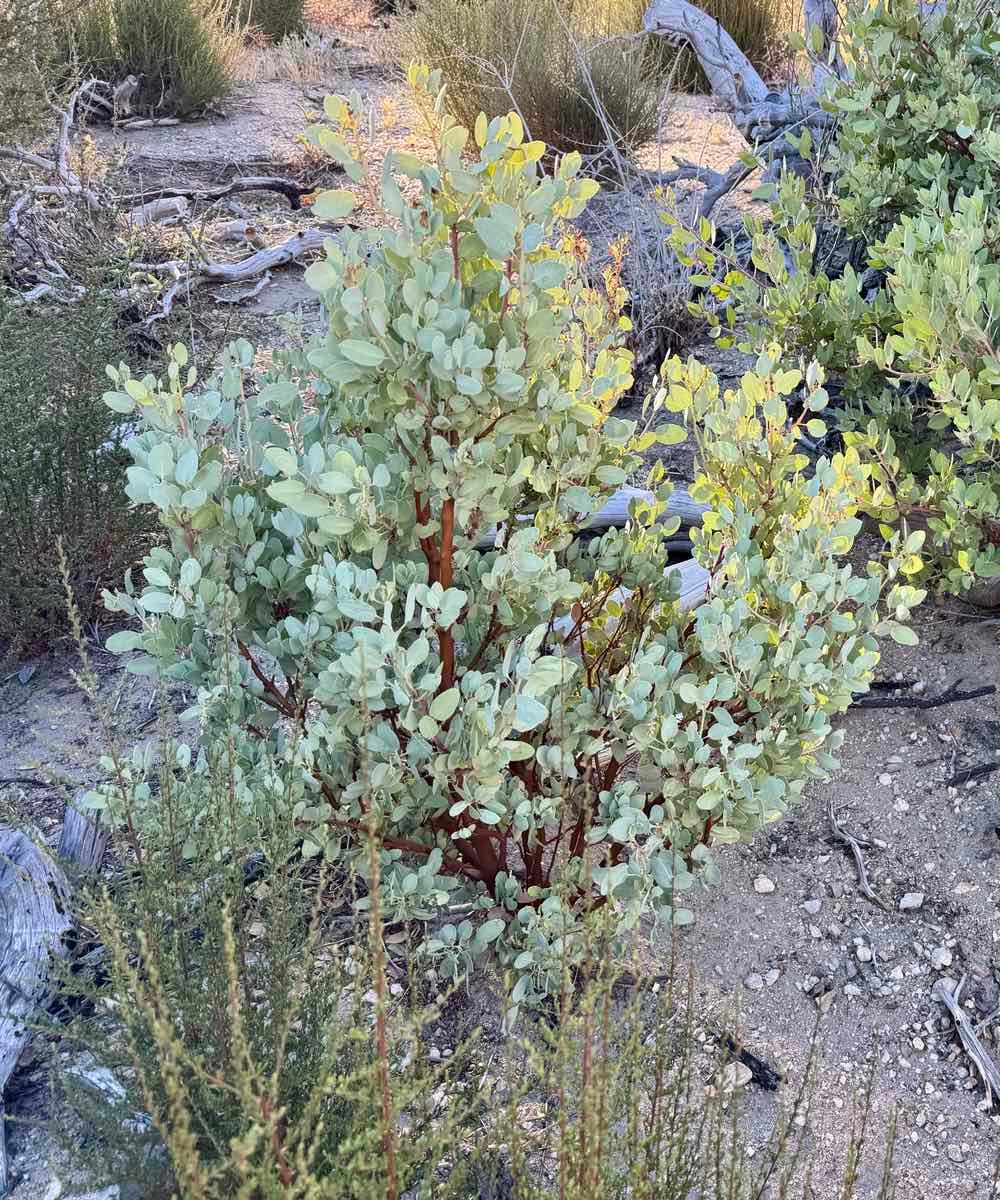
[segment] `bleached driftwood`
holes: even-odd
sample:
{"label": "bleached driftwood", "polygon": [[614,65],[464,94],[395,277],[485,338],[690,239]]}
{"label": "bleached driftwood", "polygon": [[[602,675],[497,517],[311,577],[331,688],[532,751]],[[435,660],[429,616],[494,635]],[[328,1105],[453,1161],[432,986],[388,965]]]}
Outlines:
{"label": "bleached driftwood", "polygon": [[79,794],[68,803],[55,856],[24,832],[0,826],[0,1198],[6,1194],[10,1184],[6,1149],[4,1093],[9,1080],[32,1037],[33,1027],[49,1006],[56,992],[54,961],[67,955],[67,936],[72,928],[71,904],[72,890],[67,870],[74,879],[95,875],[102,865],[110,834],[98,813],[88,813],[79,803]]}
{"label": "bleached driftwood", "polygon": [[[653,493],[647,490],[625,485],[617,490],[601,509],[590,517],[581,527],[581,531],[595,532],[625,525],[630,504],[635,500],[652,501]],[[667,509],[663,516],[664,520],[678,516],[683,528],[699,524],[707,507],[693,500],[686,489],[678,487],[671,494]],[[476,549],[489,550],[495,543],[497,531],[494,526],[482,534],[476,542]]]}
{"label": "bleached driftwood", "polygon": [[181,197],[151,200],[130,210],[127,215],[128,222],[136,228],[145,228],[156,223],[175,221],[186,216],[189,210],[189,205],[187,200]]}
{"label": "bleached driftwood", "polygon": [[[625,526],[631,503],[636,500],[650,502],[654,497],[648,490],[626,485],[619,488],[611,498],[587,523],[585,529],[591,531]],[[707,506],[693,500],[686,488],[676,487],[670,497],[664,519],[679,517],[682,528],[700,524]]]}
{"label": "bleached driftwood", "polygon": [[64,957],[71,920],[69,913],[70,887],[61,867],[25,833],[0,827],[0,1197],[9,1189],[9,1170],[6,1151],[4,1091],[31,1037],[33,1021],[44,1011],[55,993],[51,959]]}
{"label": "bleached driftwood", "polygon": [[967,1013],[961,1004],[961,994],[967,978],[964,974],[957,985],[952,986],[952,980],[939,979],[934,986],[932,996],[945,1006],[953,1020],[963,1049],[971,1060],[984,1085],[987,1099],[991,1106],[1000,1098],[1000,1068],[980,1039]]}
{"label": "bleached driftwood", "polygon": [[60,837],[56,851],[57,858],[62,864],[71,865],[76,873],[83,875],[92,875],[100,869],[106,852],[110,836],[110,829],[103,822],[99,811],[85,809],[80,802],[79,794],[67,805]]}
{"label": "bleached driftwood", "polygon": [[751,103],[766,101],[770,91],[757,71],[726,30],[706,12],[685,0],[652,0],[644,18],[644,29],[688,44],[697,58],[714,95],[734,110]]}
{"label": "bleached driftwood", "polygon": [[243,176],[214,187],[179,186],[175,187],[166,186],[148,189],[144,191],[125,196],[122,203],[129,206],[139,205],[153,199],[182,198],[195,203],[213,202],[232,195],[256,191],[265,191],[280,194],[287,199],[291,208],[296,210],[301,208],[302,197],[313,193],[318,185],[314,183],[299,183],[279,176]]}
{"label": "bleached driftwood", "polygon": [[[843,76],[844,65],[837,49],[838,22],[836,0],[803,0],[803,16],[807,36],[816,27],[820,32],[821,51],[815,58],[811,83],[804,88],[790,86],[781,91],[772,90],[719,22],[687,0],[651,0],[643,20],[646,30],[689,45],[704,72],[714,95],[730,110],[734,124],[773,174],[781,162],[801,167],[801,158],[783,134],[807,126],[819,130],[830,127],[834,118],[822,109],[820,101],[822,90],[831,77]],[[706,186],[706,195],[700,204],[700,215],[706,215],[718,200],[750,174],[737,162],[724,174],[704,167],[692,169],[692,164],[679,164],[678,172],[666,172],[663,183],[692,178]]]}
{"label": "bleached driftwood", "polygon": [[[189,292],[205,283],[228,284],[254,280],[278,267],[297,261],[308,254],[321,250],[327,239],[337,239],[335,231],[314,228],[296,233],[279,245],[261,250],[238,263],[222,263],[204,262],[195,264],[189,273],[181,274],[166,292],[159,310],[147,319],[146,324],[150,325],[169,316],[178,295]],[[178,261],[156,265],[159,271],[179,271],[187,265]]]}

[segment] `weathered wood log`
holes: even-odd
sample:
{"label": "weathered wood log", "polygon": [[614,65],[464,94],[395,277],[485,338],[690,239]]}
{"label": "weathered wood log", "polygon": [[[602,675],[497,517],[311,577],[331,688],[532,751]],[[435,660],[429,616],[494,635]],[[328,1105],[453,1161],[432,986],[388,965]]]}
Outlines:
{"label": "weathered wood log", "polygon": [[[645,29],[690,46],[704,72],[714,95],[730,109],[734,124],[755,151],[761,151],[772,178],[786,160],[793,169],[802,169],[802,158],[782,134],[791,127],[828,128],[836,118],[822,109],[820,95],[831,77],[844,77],[845,66],[837,48],[837,19],[836,0],[803,0],[806,35],[818,28],[819,52],[815,57],[811,82],[804,88],[770,89],[759,73],[719,22],[687,0],[651,0],[644,19]],[[704,171],[699,181],[708,189],[729,189],[745,177],[738,162],[725,173]],[[719,197],[707,197],[699,215],[706,215]],[[677,178],[692,178],[683,166]]]}
{"label": "weathered wood log", "polygon": [[967,978],[964,974],[956,985],[951,979],[938,979],[932,990],[932,997],[945,1006],[953,1021],[963,1049],[972,1062],[984,1086],[988,1102],[992,1107],[1000,1097],[1000,1067],[980,1039],[967,1013],[961,1003],[961,994]]}
{"label": "weathered wood log", "polygon": [[6,1150],[4,1093],[9,1080],[32,1034],[31,1023],[44,1011],[54,995],[52,960],[66,955],[66,938],[72,924],[69,911],[70,889],[66,876],[49,854],[22,832],[0,827],[0,1197],[9,1190],[9,1169]]}
{"label": "weathered wood log", "polygon": [[[207,262],[198,263],[189,274],[182,275],[166,292],[160,309],[145,321],[150,325],[169,316],[178,295],[184,291],[192,291],[203,283],[235,283],[257,278],[280,266],[297,261],[306,255],[320,250],[327,239],[338,239],[335,231],[312,228],[294,234],[281,244],[261,250],[240,262],[230,264]],[[181,266],[173,264],[159,264],[159,269]]]}
{"label": "weathered wood log", "polygon": [[769,98],[770,90],[754,66],[719,22],[687,0],[652,0],[644,18],[644,29],[688,44],[696,56],[714,94],[734,110],[750,104],[763,102]]}
{"label": "weathered wood log", "polygon": [[111,831],[102,821],[100,812],[83,808],[80,792],[66,807],[62,829],[56,851],[57,859],[63,864],[72,865],[75,875],[94,875],[100,870],[107,848]]}
{"label": "weathered wood log", "polygon": [[188,215],[189,205],[187,200],[181,197],[175,198],[162,198],[151,200],[131,209],[126,216],[127,221],[136,228],[145,228],[157,223],[176,220]]}
{"label": "weathered wood log", "polygon": [[[629,507],[633,500],[652,501],[652,492],[626,485],[618,489],[602,508],[581,526],[581,531],[593,532],[624,526],[627,520]],[[675,516],[679,517],[683,528],[700,524],[707,507],[691,499],[687,489],[676,487],[672,493],[663,520]],[[475,544],[478,550],[489,550],[495,543],[497,531],[495,527],[482,534]]]}
{"label": "weathered wood log", "polygon": [[[601,530],[624,526],[628,518],[629,508],[634,500],[650,502],[654,495],[648,490],[625,485],[620,487],[607,503],[591,517],[584,527],[587,531]],[[682,527],[700,525],[707,506],[693,500],[686,488],[676,487],[670,497],[664,519],[678,516]]]}
{"label": "weathered wood log", "polygon": [[257,191],[268,191],[283,195],[293,210],[300,210],[302,198],[316,190],[317,183],[300,183],[278,176],[244,176],[215,187],[179,186],[167,186],[152,188],[125,196],[121,202],[126,206],[136,206],[153,199],[182,198],[194,203],[213,202],[231,195]]}

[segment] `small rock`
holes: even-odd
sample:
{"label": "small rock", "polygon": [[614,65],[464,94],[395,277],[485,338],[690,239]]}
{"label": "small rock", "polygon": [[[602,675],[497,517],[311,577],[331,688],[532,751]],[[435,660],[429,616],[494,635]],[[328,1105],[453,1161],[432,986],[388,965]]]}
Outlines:
{"label": "small rock", "polygon": [[846,996],[855,998],[861,996],[862,992],[860,987],[852,983],[847,983],[844,988],[844,993]]}
{"label": "small rock", "polygon": [[933,968],[938,971],[942,971],[950,967],[953,961],[953,956],[951,950],[944,946],[939,946],[934,949],[931,954],[931,964]]}
{"label": "small rock", "polygon": [[916,1115],[915,1122],[918,1128],[922,1128],[926,1125],[927,1119],[927,1115],[926,1110],[921,1109]]}
{"label": "small rock", "polygon": [[734,1061],[727,1064],[720,1073],[720,1087],[724,1093],[730,1093],[745,1086],[752,1078],[752,1072],[745,1064],[739,1061]]}
{"label": "small rock", "polygon": [[910,812],[910,806],[906,800],[901,797],[897,797],[894,801],[893,806],[893,810],[898,813],[903,814]]}
{"label": "small rock", "polygon": [[759,894],[770,894],[776,891],[776,887],[775,882],[765,875],[761,874],[753,881],[754,890]]}
{"label": "small rock", "polygon": [[878,776],[878,782],[880,786],[887,787],[892,785],[893,779],[892,775],[888,773],[883,773]]}
{"label": "small rock", "polygon": [[765,985],[763,976],[759,973],[755,972],[747,976],[744,982],[746,987],[754,991],[759,991],[763,989]]}
{"label": "small rock", "polygon": [[810,915],[816,916],[820,911],[822,906],[822,900],[818,898],[810,898],[803,902],[801,907]]}
{"label": "small rock", "polygon": [[873,955],[872,950],[866,945],[857,946],[856,952],[856,956],[859,962],[868,963],[872,961]]}
{"label": "small rock", "polygon": [[920,909],[923,905],[925,897],[923,892],[908,892],[900,899],[899,906],[900,911],[915,911]]}
{"label": "small rock", "polygon": [[773,968],[765,974],[764,979],[767,986],[773,986],[777,981],[780,976],[780,972],[777,968]]}
{"label": "small rock", "polygon": [[436,1046],[432,1045],[429,1050],[428,1055],[428,1059],[432,1062],[437,1062],[441,1060],[441,1050]]}
{"label": "small rock", "polygon": [[961,1164],[964,1160],[964,1156],[959,1146],[955,1144],[948,1144],[946,1152],[949,1160],[957,1164]]}

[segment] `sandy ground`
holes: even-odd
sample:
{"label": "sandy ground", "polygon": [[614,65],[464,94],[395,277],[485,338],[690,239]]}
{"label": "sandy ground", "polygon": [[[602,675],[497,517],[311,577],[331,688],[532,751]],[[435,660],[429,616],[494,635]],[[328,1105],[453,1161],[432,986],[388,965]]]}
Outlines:
{"label": "sandy ground", "polygon": [[[991,761],[1000,753],[1000,704],[993,697],[941,708],[857,710],[846,716],[842,768],[830,782],[812,787],[807,802],[752,845],[723,851],[723,886],[696,900],[697,923],[678,940],[682,957],[697,970],[699,1003],[708,1018],[726,1019],[740,998],[746,1044],[787,1075],[778,1096],[750,1087],[745,1122],[751,1142],[761,1147],[774,1123],[777,1104],[791,1097],[804,1069],[814,1028],[825,1048],[806,1134],[815,1159],[816,1197],[836,1196],[853,1093],[876,1067],[870,1146],[857,1195],[866,1196],[877,1186],[889,1117],[898,1112],[898,1194],[928,1200],[941,1196],[989,1197],[992,1163],[1000,1147],[1000,1127],[931,993],[937,978],[966,979],[966,1004],[975,1019],[988,1018],[1000,1000],[1000,772],[956,790],[945,781],[963,767]],[[245,84],[226,105],[226,114],[193,125],[98,137],[103,149],[120,153],[135,182],[185,179],[208,182],[236,173],[287,172],[307,175],[318,166],[294,140],[326,90],[356,86],[378,107],[391,103],[397,116],[393,137],[419,149],[420,136],[385,71],[354,56],[318,82]],[[72,655],[61,651],[39,662],[26,684],[13,677],[0,685],[0,797],[52,837],[57,829],[63,799],[46,781],[60,777],[68,790],[93,777],[100,730],[70,676]],[[926,606],[917,621],[922,643],[912,650],[888,646],[880,677],[911,680],[918,686],[900,695],[934,695],[957,680],[1000,685],[999,626],[956,603]],[[665,145],[647,148],[646,164],[669,167],[672,154],[721,168],[731,163],[740,144],[721,114],[704,98],[680,98],[671,110]],[[149,691],[141,681],[121,679],[109,656],[96,653],[105,692],[117,706],[116,725],[126,741],[149,736]],[[51,1186],[50,1144],[39,1130],[16,1126],[11,1139],[15,1168],[23,1173],[15,1200],[39,1200]],[[273,315],[302,305],[310,321],[319,311],[294,270],[280,275],[243,313],[263,337],[273,330]],[[275,235],[309,220],[275,202],[242,200],[221,206],[220,216],[251,214]],[[861,896],[852,857],[830,834],[830,805],[846,828],[869,843],[862,853],[882,908]],[[12,1094],[13,1115],[39,1112],[37,1081],[29,1068]],[[652,962],[669,958],[669,940],[657,935],[649,945]],[[742,369],[738,356],[716,361],[727,383]],[[685,349],[709,354],[706,342]],[[670,463],[683,476],[685,459]]]}

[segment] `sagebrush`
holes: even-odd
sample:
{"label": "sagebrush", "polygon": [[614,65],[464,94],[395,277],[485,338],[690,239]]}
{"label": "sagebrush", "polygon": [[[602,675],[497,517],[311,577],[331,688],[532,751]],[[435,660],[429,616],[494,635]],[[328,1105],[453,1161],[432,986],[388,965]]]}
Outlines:
{"label": "sagebrush", "polygon": [[35,648],[66,628],[65,599],[58,566],[57,543],[61,541],[68,563],[73,590],[85,619],[91,620],[104,588],[142,555],[148,544],[149,515],[132,509],[120,486],[128,429],[102,402],[106,364],[130,353],[120,324],[118,302],[94,293],[58,310],[58,320],[48,309],[19,306],[0,289],[0,558],[5,563],[0,588],[0,654]]}
{"label": "sagebrush", "polygon": [[65,61],[76,70],[116,84],[134,74],[141,85],[133,103],[138,111],[159,115],[192,114],[221,99],[231,89],[244,45],[245,29],[228,0],[83,0],[69,8],[63,26],[63,53]]}
{"label": "sagebrush", "polygon": [[50,103],[58,100],[62,78],[56,30],[65,10],[67,0],[5,0],[0,9],[0,142],[28,140],[51,123]]}
{"label": "sagebrush", "polygon": [[287,37],[304,34],[306,27],[306,0],[230,0],[239,22],[268,41],[278,43]]}
{"label": "sagebrush", "polygon": [[399,26],[398,44],[401,61],[418,59],[438,66],[448,87],[449,107],[458,120],[470,128],[481,111],[491,119],[515,108],[533,138],[541,140],[555,152],[578,151],[588,157],[630,152],[656,136],[662,87],[644,68],[643,41],[635,41],[630,12],[623,12],[615,0],[490,0],[473,4],[463,0],[418,0],[414,14]]}

